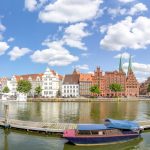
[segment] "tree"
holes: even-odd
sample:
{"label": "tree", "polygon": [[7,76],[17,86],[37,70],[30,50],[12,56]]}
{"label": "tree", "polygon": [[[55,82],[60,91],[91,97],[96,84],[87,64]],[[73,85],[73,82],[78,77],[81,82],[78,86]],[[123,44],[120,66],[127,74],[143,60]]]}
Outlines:
{"label": "tree", "polygon": [[42,90],[41,86],[37,86],[35,89],[35,91],[36,95],[40,96],[40,95],[42,91]]}
{"label": "tree", "polygon": [[2,91],[4,93],[9,93],[10,90],[9,90],[8,86],[5,86]]}
{"label": "tree", "polygon": [[26,94],[31,90],[32,86],[30,82],[26,80],[20,80],[17,85],[17,90],[18,92]]}
{"label": "tree", "polygon": [[121,84],[114,83],[109,86],[109,87],[111,91],[117,93],[117,92],[121,92],[123,89]]}
{"label": "tree", "polygon": [[57,92],[57,97],[60,97],[61,95],[61,91],[59,89]]}
{"label": "tree", "polygon": [[150,84],[148,84],[147,91],[149,94],[150,92]]}
{"label": "tree", "polygon": [[100,94],[101,92],[98,86],[96,85],[94,85],[90,87],[90,92],[94,94]]}

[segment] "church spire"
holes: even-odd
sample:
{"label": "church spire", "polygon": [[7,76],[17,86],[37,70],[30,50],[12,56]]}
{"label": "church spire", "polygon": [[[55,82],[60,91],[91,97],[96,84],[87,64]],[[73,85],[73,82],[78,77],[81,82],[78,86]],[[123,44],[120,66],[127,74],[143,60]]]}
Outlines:
{"label": "church spire", "polygon": [[122,61],[122,56],[120,57],[119,66],[119,71],[122,72],[123,72]]}
{"label": "church spire", "polygon": [[129,60],[128,73],[131,72],[132,72],[132,59],[131,54]]}

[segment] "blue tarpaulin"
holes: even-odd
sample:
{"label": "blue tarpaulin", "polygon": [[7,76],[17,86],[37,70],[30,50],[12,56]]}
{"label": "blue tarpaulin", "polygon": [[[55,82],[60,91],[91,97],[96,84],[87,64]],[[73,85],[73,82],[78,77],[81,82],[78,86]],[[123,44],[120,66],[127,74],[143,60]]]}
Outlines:
{"label": "blue tarpaulin", "polygon": [[108,128],[103,124],[80,124],[77,126],[77,130],[105,130]]}
{"label": "blue tarpaulin", "polygon": [[132,121],[124,120],[120,120],[106,119],[105,122],[105,126],[106,124],[107,128],[111,128],[122,129],[135,130],[140,128],[138,124],[136,122]]}

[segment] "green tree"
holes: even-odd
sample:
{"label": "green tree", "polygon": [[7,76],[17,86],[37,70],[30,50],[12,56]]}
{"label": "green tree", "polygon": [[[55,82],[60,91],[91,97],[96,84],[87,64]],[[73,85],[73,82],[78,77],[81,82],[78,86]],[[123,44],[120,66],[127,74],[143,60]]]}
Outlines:
{"label": "green tree", "polygon": [[42,91],[42,90],[41,86],[37,86],[35,89],[35,91],[36,95],[40,96],[40,95]]}
{"label": "green tree", "polygon": [[150,93],[150,84],[148,84],[147,91],[149,95]]}
{"label": "green tree", "polygon": [[4,93],[9,93],[10,90],[9,90],[8,86],[5,86],[2,91]]}
{"label": "green tree", "polygon": [[117,92],[121,92],[123,89],[121,84],[114,83],[109,86],[109,87],[111,91],[117,93]]}
{"label": "green tree", "polygon": [[31,90],[32,86],[30,82],[26,80],[20,80],[17,85],[17,90],[18,92],[26,94]]}
{"label": "green tree", "polygon": [[62,91],[58,90],[57,95],[57,97],[60,97],[61,96],[61,92]]}
{"label": "green tree", "polygon": [[96,85],[94,85],[90,87],[90,92],[94,94],[100,94],[101,92],[98,86]]}

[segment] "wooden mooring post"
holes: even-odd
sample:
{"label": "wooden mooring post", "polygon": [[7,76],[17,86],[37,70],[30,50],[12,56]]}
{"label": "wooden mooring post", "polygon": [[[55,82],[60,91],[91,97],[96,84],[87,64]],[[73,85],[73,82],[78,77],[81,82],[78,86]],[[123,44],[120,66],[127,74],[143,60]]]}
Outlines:
{"label": "wooden mooring post", "polygon": [[7,104],[4,105],[5,118],[4,122],[5,124],[5,128],[8,128],[9,126],[8,115],[9,117],[9,105]]}

